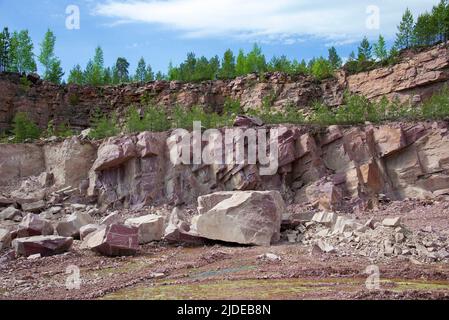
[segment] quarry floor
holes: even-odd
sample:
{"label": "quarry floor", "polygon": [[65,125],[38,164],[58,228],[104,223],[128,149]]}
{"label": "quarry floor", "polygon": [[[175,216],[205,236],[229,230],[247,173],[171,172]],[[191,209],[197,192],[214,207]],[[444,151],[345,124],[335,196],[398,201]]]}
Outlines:
{"label": "quarry floor", "polygon": [[[281,243],[271,247],[245,247],[220,244],[198,247],[171,246],[164,244],[152,244],[144,246],[137,257],[108,258],[80,249],[76,242],[71,252],[62,255],[32,260],[21,258],[0,265],[0,299],[58,299],[89,299],[143,299],[147,300],[170,299],[271,299],[286,300],[309,299],[449,299],[449,265],[444,263],[422,264],[404,257],[398,257],[380,262],[372,261],[365,257],[351,256],[341,257],[336,254],[310,255],[310,248],[296,244]],[[430,226],[440,230],[449,230],[449,202],[432,205],[402,202],[367,214],[379,218],[402,215],[405,223],[412,229]],[[379,269],[380,289],[369,290],[366,285],[369,275],[365,274],[366,268],[375,264]],[[76,267],[80,272],[80,288],[67,289],[66,283],[73,284]],[[280,257],[282,261],[266,261],[257,257],[269,252]]]}

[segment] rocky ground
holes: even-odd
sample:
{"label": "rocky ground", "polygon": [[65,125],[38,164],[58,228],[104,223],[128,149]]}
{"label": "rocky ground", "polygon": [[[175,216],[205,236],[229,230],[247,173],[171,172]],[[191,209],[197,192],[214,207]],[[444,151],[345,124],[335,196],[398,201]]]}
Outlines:
{"label": "rocky ground", "polygon": [[[47,257],[22,257],[10,259],[4,254],[0,261],[0,299],[247,299],[445,299],[449,297],[449,266],[442,254],[448,248],[449,201],[414,201],[410,200],[386,204],[375,210],[356,215],[346,215],[355,225],[345,223],[346,234],[340,234],[341,240],[331,231],[342,224],[335,222],[332,227],[328,222],[329,214],[310,213],[317,222],[297,222],[298,213],[293,214],[290,220],[283,220],[283,231],[280,242],[270,247],[262,246],[245,246],[207,240],[203,245],[190,245],[170,244],[165,241],[141,245],[136,255],[128,257],[109,257],[81,248],[82,242],[76,239],[70,250],[64,254]],[[375,267],[379,268],[380,289],[367,290],[366,281],[371,284],[369,275]],[[69,287],[78,267],[81,281],[79,289]],[[301,235],[299,242],[291,243],[288,234],[294,233]],[[163,216],[169,207],[147,209]],[[402,230],[406,230],[403,239],[394,239]],[[366,255],[366,247],[377,254]],[[384,250],[389,246],[394,247],[390,253]],[[359,226],[371,226],[362,232]],[[294,212],[295,208],[290,207],[288,212]],[[328,228],[330,234],[323,233]],[[395,219],[400,214],[401,220]]]}

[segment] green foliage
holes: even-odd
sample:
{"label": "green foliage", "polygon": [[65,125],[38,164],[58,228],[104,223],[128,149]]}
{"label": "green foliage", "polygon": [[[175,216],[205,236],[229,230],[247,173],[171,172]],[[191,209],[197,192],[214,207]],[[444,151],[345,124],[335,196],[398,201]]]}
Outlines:
{"label": "green foliage", "polygon": [[31,83],[26,76],[22,76],[21,78],[20,76],[20,90],[24,93],[28,92],[29,91],[31,87]]}
{"label": "green foliage", "polygon": [[224,79],[230,79],[235,77],[236,73],[236,64],[234,55],[232,51],[233,50],[228,49],[224,54],[221,64],[221,68],[219,72],[219,78]]}
{"label": "green foliage", "polygon": [[242,112],[243,114],[243,108],[242,110],[241,104],[239,100],[234,100],[229,98],[225,100],[223,114],[229,116],[235,115],[234,116],[241,114]]}
{"label": "green foliage", "polygon": [[0,72],[8,71],[10,67],[10,54],[11,40],[9,30],[6,26],[0,34]]}
{"label": "green foliage", "polygon": [[125,123],[126,131],[130,133],[136,133],[146,131],[152,131],[159,132],[168,130],[170,127],[170,123],[163,109],[157,107],[153,105],[148,105],[145,109],[142,117],[139,111],[135,106],[131,106],[128,111],[126,121]]}
{"label": "green foliage", "polygon": [[322,57],[320,57],[314,61],[311,67],[311,72],[314,77],[320,80],[321,80],[332,77],[334,73],[334,69],[332,65],[329,61]]}
{"label": "green foliage", "polygon": [[78,94],[74,93],[73,93],[68,96],[69,104],[73,107],[78,105],[80,101],[80,98]]}
{"label": "green foliage", "polygon": [[44,72],[43,79],[59,84],[61,82],[64,72],[62,71],[61,62],[55,55],[54,51],[55,47],[56,38],[51,30],[47,30],[43,41],[40,45],[41,50],[39,55],[38,59],[44,68]]}
{"label": "green foliage", "polygon": [[342,60],[338,54],[334,46],[329,49],[329,53],[328,60],[331,66],[334,70],[341,68],[342,64]]}
{"label": "green foliage", "polygon": [[68,83],[72,84],[76,84],[81,85],[85,83],[84,74],[82,69],[80,65],[78,63],[70,72],[68,79]]}
{"label": "green foliage", "polygon": [[114,74],[113,78],[115,78],[118,83],[125,83],[129,82],[129,72],[128,67],[129,69],[129,63],[125,58],[121,57],[119,57],[116,62],[114,70]]}
{"label": "green foliage", "polygon": [[387,60],[388,58],[388,52],[387,50],[385,38],[381,35],[379,35],[378,42],[373,45],[374,53],[375,57],[380,61],[382,62]]}
{"label": "green foliage", "polygon": [[58,137],[65,138],[75,135],[74,134],[72,130],[68,124],[64,123],[59,124],[56,128],[52,119],[48,123],[44,136],[48,138],[54,136]]}
{"label": "green foliage", "polygon": [[414,42],[413,38],[414,34],[414,19],[413,15],[410,10],[410,9],[407,8],[402,18],[402,20],[398,28],[397,39],[396,37],[395,47],[402,49],[410,48]]}
{"label": "green foliage", "polygon": [[372,59],[372,47],[367,37],[364,37],[358,48],[358,59],[360,62],[369,61]]}
{"label": "green foliage", "polygon": [[9,63],[9,71],[13,72],[24,73],[31,73],[36,71],[37,69],[33,51],[34,46],[27,30],[23,30],[19,32],[14,32],[10,40]]}
{"label": "green foliage", "polygon": [[31,121],[26,113],[19,112],[14,116],[12,127],[13,127],[12,131],[14,135],[14,142],[21,143],[27,140],[34,140],[39,138],[40,134],[40,129],[35,123]]}
{"label": "green foliage", "polygon": [[438,94],[434,94],[430,99],[423,103],[422,108],[422,117],[425,119],[447,119],[449,116],[449,87],[445,86]]}
{"label": "green foliage", "polygon": [[92,129],[89,135],[92,139],[102,139],[114,136],[118,134],[120,130],[118,126],[117,115],[114,113],[109,116],[102,114],[98,108],[91,120]]}

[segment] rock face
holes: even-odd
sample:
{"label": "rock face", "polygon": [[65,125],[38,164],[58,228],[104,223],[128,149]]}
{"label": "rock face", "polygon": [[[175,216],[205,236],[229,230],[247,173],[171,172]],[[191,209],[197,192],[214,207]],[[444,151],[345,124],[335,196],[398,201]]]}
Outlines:
{"label": "rock face", "polygon": [[195,217],[192,229],[200,236],[209,239],[242,244],[269,246],[270,244],[279,240],[282,215],[286,211],[285,204],[280,193],[276,191],[268,191],[264,192],[252,191],[244,192],[222,192],[200,197],[198,200],[198,208],[199,216]]}
{"label": "rock face", "polygon": [[91,234],[86,238],[84,246],[100,254],[107,256],[127,256],[136,254],[139,242],[138,239],[138,228],[130,227],[119,224],[114,224],[103,228]]}
{"label": "rock face", "polygon": [[159,241],[162,239],[164,232],[164,218],[160,216],[154,215],[141,216],[143,217],[131,218],[125,221],[125,225],[130,227],[134,227],[138,229],[138,238],[139,244],[144,244],[149,243],[153,241]]}
{"label": "rock face", "polygon": [[292,103],[298,107],[310,106],[314,101],[321,99],[330,105],[336,106],[341,104],[345,90],[364,95],[375,100],[382,95],[402,100],[411,99],[418,101],[425,98],[449,80],[449,48],[442,44],[417,53],[403,53],[401,62],[395,65],[353,75],[349,75],[342,71],[338,73],[335,79],[327,80],[320,83],[309,76],[290,76],[280,73],[270,73],[260,76],[253,74],[231,80],[208,81],[200,83],[189,83],[157,81],[141,85],[135,84],[98,87],[72,85],[60,86],[40,80],[33,76],[29,77],[31,84],[29,89],[24,90],[18,74],[0,74],[0,131],[9,128],[15,113],[19,111],[27,112],[41,128],[46,128],[50,118],[57,125],[68,122],[72,127],[83,129],[89,127],[89,120],[95,111],[91,106],[97,106],[107,114],[116,111],[122,116],[130,104],[138,104],[145,95],[151,96],[154,102],[169,108],[178,105],[189,107],[196,105],[207,106],[218,111],[222,110],[224,103],[228,98],[240,100],[245,109],[260,107],[266,97],[270,96],[276,108]]}
{"label": "rock face", "polygon": [[12,244],[16,252],[16,255],[21,255],[27,257],[32,255],[39,254],[42,256],[49,256],[63,253],[69,250],[73,242],[73,239],[64,237],[56,236],[36,236],[32,237],[15,239]]}

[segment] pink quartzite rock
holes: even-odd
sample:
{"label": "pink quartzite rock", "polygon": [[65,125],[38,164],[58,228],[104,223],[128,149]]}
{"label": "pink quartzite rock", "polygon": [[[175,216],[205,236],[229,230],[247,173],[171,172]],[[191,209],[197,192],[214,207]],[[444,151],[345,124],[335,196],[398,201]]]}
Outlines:
{"label": "pink quartzite rock", "polygon": [[52,236],[35,236],[31,237],[15,239],[12,244],[13,248],[15,249],[16,255],[21,255],[27,257],[31,255],[39,254],[42,256],[49,256],[53,255],[60,254],[69,250],[73,242],[73,239],[68,237]]}
{"label": "pink quartzite rock", "polygon": [[138,247],[138,229],[134,227],[130,227],[120,224],[113,224],[97,231],[89,235],[86,241],[86,246],[97,253],[107,256],[127,256],[136,254]]}

